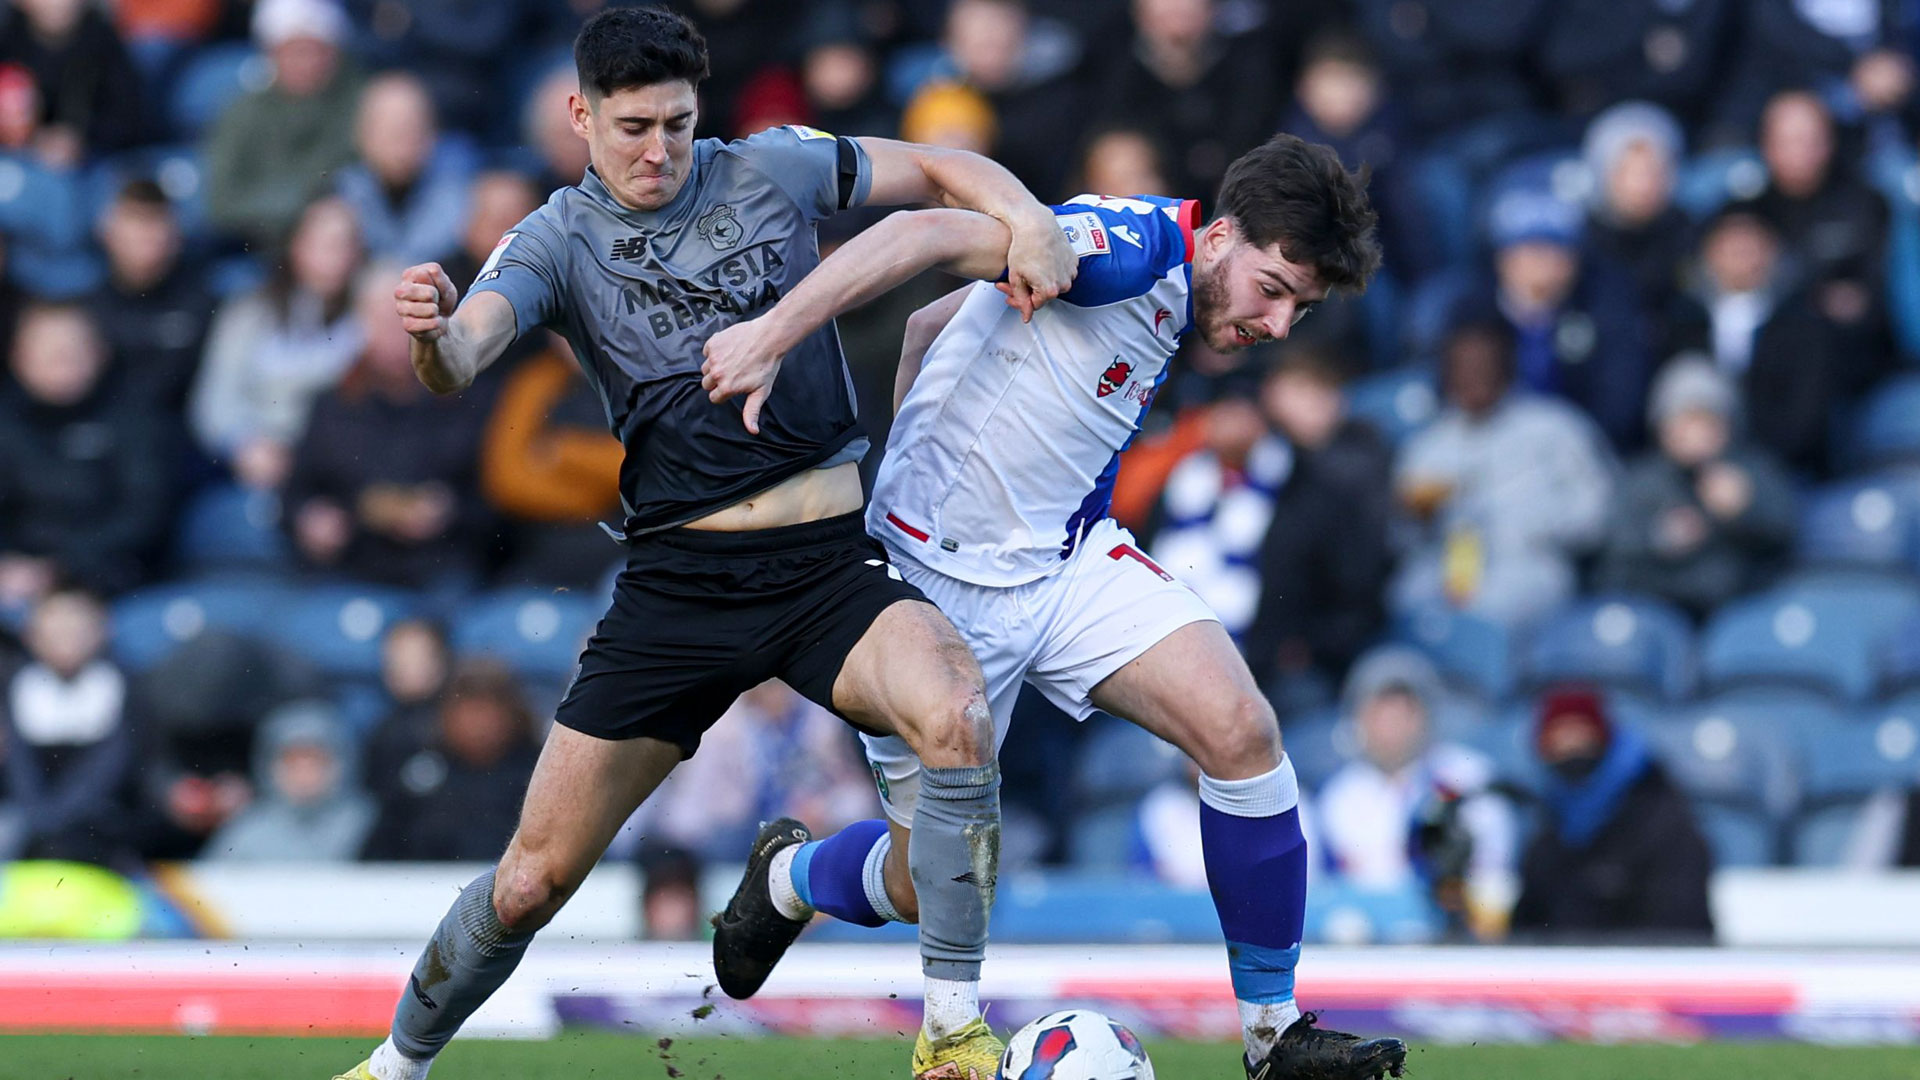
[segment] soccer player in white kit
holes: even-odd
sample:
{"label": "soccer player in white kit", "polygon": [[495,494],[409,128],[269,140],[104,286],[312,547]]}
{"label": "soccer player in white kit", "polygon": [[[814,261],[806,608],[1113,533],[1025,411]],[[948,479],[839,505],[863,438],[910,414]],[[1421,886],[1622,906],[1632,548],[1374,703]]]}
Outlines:
{"label": "soccer player in white kit", "polygon": [[[868,530],[885,544],[895,566],[953,621],[983,667],[998,739],[1003,739],[1023,681],[1078,719],[1104,709],[1179,745],[1200,766],[1203,850],[1243,1023],[1246,1074],[1258,1080],[1399,1076],[1406,1050],[1397,1039],[1366,1040],[1320,1028],[1292,1000],[1305,899],[1306,849],[1298,824],[1296,775],[1281,749],[1276,717],[1212,610],[1147,556],[1107,513],[1120,454],[1133,439],[1184,335],[1196,332],[1215,350],[1230,351],[1277,338],[1332,289],[1361,290],[1380,260],[1363,179],[1347,172],[1331,150],[1282,134],[1236,161],[1223,180],[1216,217],[1202,228],[1195,201],[1080,196],[1054,211],[1081,263],[1073,287],[1026,322],[989,283],[970,285],[914,315],[903,350],[899,410],[868,511]],[[716,334],[707,345],[706,386],[718,399],[769,385],[786,350],[829,319],[932,266],[986,279],[1003,270],[1006,229],[993,219],[954,209],[896,214],[844,245],[767,314]],[[781,916],[800,922],[819,910],[862,925],[916,918],[915,892],[902,855],[918,795],[920,763],[898,738],[864,736],[890,820],[859,823],[820,842],[795,843],[773,860],[767,883]]]}

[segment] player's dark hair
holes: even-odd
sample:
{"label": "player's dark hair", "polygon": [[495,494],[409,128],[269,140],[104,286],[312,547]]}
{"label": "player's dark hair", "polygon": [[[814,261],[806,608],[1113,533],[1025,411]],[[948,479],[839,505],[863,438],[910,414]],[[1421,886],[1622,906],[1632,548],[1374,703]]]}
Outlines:
{"label": "player's dark hair", "polygon": [[1243,237],[1260,249],[1278,244],[1284,258],[1313,268],[1319,280],[1329,288],[1361,291],[1382,262],[1375,228],[1377,219],[1366,192],[1368,171],[1349,172],[1331,148],[1282,133],[1232,162],[1221,184],[1216,214],[1232,219]]}
{"label": "player's dark hair", "polygon": [[581,90],[599,99],[622,90],[684,80],[696,89],[710,71],[706,40],[690,20],[677,13],[659,8],[616,7],[601,11],[586,22],[575,39],[574,56]]}
{"label": "player's dark hair", "polygon": [[1512,327],[1496,313],[1476,304],[1452,321],[1441,343],[1441,373],[1443,384],[1451,371],[1453,351],[1464,345],[1480,344],[1491,351],[1502,381],[1510,385],[1517,374],[1517,341]]}

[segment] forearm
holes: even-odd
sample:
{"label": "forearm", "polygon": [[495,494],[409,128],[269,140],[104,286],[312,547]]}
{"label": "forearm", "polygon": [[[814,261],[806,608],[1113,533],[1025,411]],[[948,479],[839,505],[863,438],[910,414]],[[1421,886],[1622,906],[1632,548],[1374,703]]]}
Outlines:
{"label": "forearm", "polygon": [[918,310],[908,319],[903,336],[902,355],[897,369],[894,396],[894,407],[897,412],[918,376],[929,348],[959,310],[972,288],[969,284]]}
{"label": "forearm", "polygon": [[966,152],[922,147],[919,158],[921,168],[944,206],[974,211],[993,217],[1011,228],[1032,224],[1048,229],[1055,228],[1053,213],[1035,198],[1019,180],[1003,166],[986,157]]}
{"label": "forearm", "polygon": [[515,339],[516,321],[510,303],[496,293],[476,293],[447,321],[445,333],[427,341],[416,335],[411,342],[411,358],[417,378],[434,393],[444,395],[464,389]]}
{"label": "forearm", "polygon": [[850,240],[801,281],[765,318],[772,320],[784,353],[836,316],[860,306],[929,269],[940,268],[964,277],[983,279],[997,277],[1004,269],[1010,235],[1004,225],[982,215],[950,210],[895,214]]}

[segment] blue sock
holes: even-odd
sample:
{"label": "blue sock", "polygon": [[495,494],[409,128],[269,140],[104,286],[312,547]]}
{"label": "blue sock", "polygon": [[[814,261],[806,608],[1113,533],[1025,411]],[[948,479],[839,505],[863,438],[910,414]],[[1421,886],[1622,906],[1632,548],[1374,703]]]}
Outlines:
{"label": "blue sock", "polygon": [[877,866],[870,870],[869,862],[883,861],[890,842],[887,822],[875,819],[856,822],[828,838],[803,845],[792,859],[791,878],[799,899],[815,909],[856,925],[879,927],[891,919],[879,909],[883,904],[890,914],[891,904],[886,904],[883,883],[877,905],[869,886],[871,877],[877,879]]}
{"label": "blue sock", "polygon": [[1271,1004],[1291,1002],[1304,921],[1308,850],[1298,820],[1298,786],[1290,761],[1283,758],[1280,767],[1262,776],[1240,781],[1220,781],[1204,776],[1200,784],[1203,854],[1210,887],[1227,944],[1235,998],[1248,1003]]}

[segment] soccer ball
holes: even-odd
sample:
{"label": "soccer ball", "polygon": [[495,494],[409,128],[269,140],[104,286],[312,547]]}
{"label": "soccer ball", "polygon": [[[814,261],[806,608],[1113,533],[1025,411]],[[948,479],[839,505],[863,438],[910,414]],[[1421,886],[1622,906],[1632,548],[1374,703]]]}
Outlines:
{"label": "soccer ball", "polygon": [[1141,1043],[1129,1029],[1097,1011],[1071,1008],[1043,1016],[1013,1035],[1001,1063],[1000,1080],[1154,1080],[1154,1070]]}

